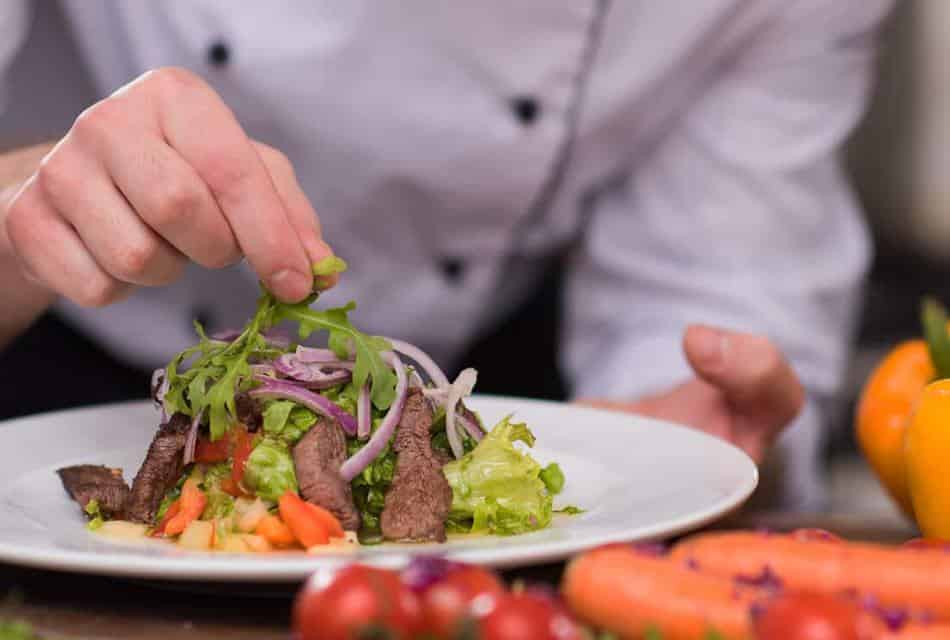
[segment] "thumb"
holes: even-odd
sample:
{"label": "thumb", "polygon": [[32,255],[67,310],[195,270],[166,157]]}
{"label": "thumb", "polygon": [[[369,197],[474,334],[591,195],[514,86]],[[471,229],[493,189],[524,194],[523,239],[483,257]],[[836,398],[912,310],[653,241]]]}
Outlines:
{"label": "thumb", "polygon": [[698,376],[721,391],[735,411],[772,423],[777,428],[783,427],[797,415],[804,404],[805,392],[796,374],[778,348],[768,338],[699,325],[689,326],[684,335],[683,346],[686,357]]}

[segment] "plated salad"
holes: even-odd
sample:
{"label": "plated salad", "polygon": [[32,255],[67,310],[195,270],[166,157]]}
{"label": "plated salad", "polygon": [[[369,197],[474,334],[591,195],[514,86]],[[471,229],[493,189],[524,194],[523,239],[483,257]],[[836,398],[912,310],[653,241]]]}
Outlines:
{"label": "plated salad", "polygon": [[[464,401],[475,387],[476,371],[465,368],[453,382],[425,352],[402,341],[363,334],[348,320],[354,304],[323,310],[312,309],[319,292],[296,304],[281,303],[264,290],[253,317],[243,330],[208,336],[197,322],[198,343],[178,354],[153,376],[152,395],[162,421],[130,488],[119,469],[95,465],[79,465],[58,470],[65,489],[82,508],[92,529],[121,536],[166,538],[192,550],[261,551],[298,548],[315,551],[383,542],[444,542],[447,532],[510,535],[546,528],[552,522],[553,496],[563,488],[564,476],[556,462],[542,468],[522,447],[535,444],[528,426],[506,418],[489,430]],[[295,324],[300,342],[321,331],[327,336],[326,348],[309,347],[278,336],[273,330],[282,323]],[[341,259],[330,258],[314,266],[317,283],[346,269]]]}

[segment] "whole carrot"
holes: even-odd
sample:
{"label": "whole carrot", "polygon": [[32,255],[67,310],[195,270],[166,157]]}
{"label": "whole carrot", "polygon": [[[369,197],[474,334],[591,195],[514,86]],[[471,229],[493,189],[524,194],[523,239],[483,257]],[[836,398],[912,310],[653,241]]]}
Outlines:
{"label": "whole carrot", "polygon": [[950,619],[950,554],[941,549],[889,547],[875,544],[831,541],[753,532],[704,533],[685,540],[674,547],[671,555],[681,563],[688,562],[698,567],[700,571],[732,579],[738,576],[752,577],[772,574],[786,589],[835,594],[848,594],[873,598],[882,606],[928,612],[940,618]]}
{"label": "whole carrot", "polygon": [[639,640],[652,629],[660,633],[665,640],[695,640],[714,630],[724,640],[743,640],[751,636],[750,613],[755,603],[766,595],[763,589],[734,584],[732,580],[695,571],[685,564],[666,557],[652,556],[629,547],[617,546],[593,551],[575,558],[567,567],[561,586],[562,593],[571,610],[584,621],[598,628],[608,630],[623,639]]}

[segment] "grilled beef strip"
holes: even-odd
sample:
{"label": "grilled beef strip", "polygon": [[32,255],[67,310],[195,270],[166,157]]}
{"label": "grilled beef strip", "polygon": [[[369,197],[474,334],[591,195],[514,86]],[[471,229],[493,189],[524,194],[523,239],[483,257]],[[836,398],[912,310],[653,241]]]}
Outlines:
{"label": "grilled beef strip", "polygon": [[396,468],[393,480],[385,499],[384,509],[381,516],[381,526],[383,537],[388,540],[401,541],[445,541],[445,523],[450,510],[452,499],[452,491],[442,471],[442,463],[432,451],[430,432],[433,420],[433,414],[421,390],[411,388],[395,436],[393,446],[397,456]]}
{"label": "grilled beef strip", "polygon": [[176,413],[166,423],[161,425],[154,437],[144,460],[134,480],[126,509],[126,518],[131,521],[148,524],[154,524],[156,513],[165,493],[175,486],[183,471],[184,465],[184,450],[191,419],[184,414]]}
{"label": "grilled beef strip", "polygon": [[340,470],[347,453],[345,435],[337,420],[319,415],[318,420],[296,444],[292,452],[300,494],[305,500],[328,510],[338,518],[345,530],[351,531],[358,530],[361,524],[360,515],[354,504],[350,484],[342,479]]}
{"label": "grilled beef strip", "polygon": [[121,519],[130,493],[122,474],[122,470],[98,465],[77,465],[58,469],[57,472],[66,491],[84,510],[91,500],[98,502],[100,514],[106,519]]}

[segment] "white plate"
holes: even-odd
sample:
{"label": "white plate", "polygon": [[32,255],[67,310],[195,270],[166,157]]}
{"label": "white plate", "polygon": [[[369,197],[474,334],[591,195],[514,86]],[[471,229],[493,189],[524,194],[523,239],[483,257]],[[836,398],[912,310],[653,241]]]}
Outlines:
{"label": "white plate", "polygon": [[502,567],[557,561],[599,544],[661,538],[706,524],[741,504],[757,486],[757,467],[744,453],[729,444],[690,429],[644,418],[542,401],[476,395],[470,404],[490,425],[510,412],[528,424],[538,438],[533,454],[541,462],[558,461],[566,476],[565,491],[555,499],[555,506],[572,504],[587,510],[581,516],[556,516],[550,529],[518,536],[450,539],[445,545],[380,545],[333,557],[298,554],[234,554],[185,552],[162,543],[115,544],[89,532],[77,505],[68,498],[54,470],[81,462],[123,467],[127,480],[135,474],[155,430],[157,415],[149,402],[136,402],[46,414],[0,423],[0,562],[75,572],[167,580],[263,582],[299,582],[318,567],[356,559],[386,566],[401,566],[412,553],[440,553],[461,560]]}

